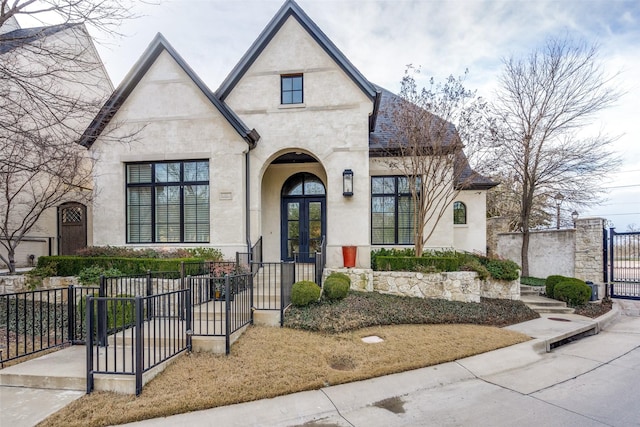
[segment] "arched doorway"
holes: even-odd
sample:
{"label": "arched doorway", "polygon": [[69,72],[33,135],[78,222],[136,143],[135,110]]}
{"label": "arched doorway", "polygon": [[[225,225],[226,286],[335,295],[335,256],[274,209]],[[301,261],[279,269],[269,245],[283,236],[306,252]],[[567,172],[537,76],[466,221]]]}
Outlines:
{"label": "arched doorway", "polygon": [[325,233],[326,223],[326,193],[324,184],[317,176],[310,173],[303,172],[293,175],[284,183],[281,194],[281,252],[283,260],[294,260],[294,255],[299,262],[312,262],[314,253],[321,249],[322,237]]}
{"label": "arched doorway", "polygon": [[59,232],[58,253],[61,255],[71,255],[75,254],[77,250],[85,248],[87,244],[87,221],[86,216],[87,210],[85,205],[79,203],[71,202],[58,206],[58,228]]}

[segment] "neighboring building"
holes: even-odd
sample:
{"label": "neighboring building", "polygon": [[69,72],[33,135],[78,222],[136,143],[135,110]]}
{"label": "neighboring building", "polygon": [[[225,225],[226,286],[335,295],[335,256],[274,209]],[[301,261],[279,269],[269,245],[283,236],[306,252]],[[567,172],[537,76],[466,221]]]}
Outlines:
{"label": "neighboring building", "polygon": [[[12,16],[0,27],[0,71],[2,75],[0,82],[2,122],[11,126],[0,126],[0,141],[3,145],[0,208],[2,218],[10,205],[10,231],[19,227],[35,200],[47,207],[52,199],[45,196],[51,189],[44,185],[52,183],[44,172],[20,188],[24,175],[14,171],[6,175],[12,164],[29,164],[28,158],[16,159],[12,153],[12,144],[31,143],[33,152],[46,140],[56,144],[66,144],[73,149],[91,120],[114,89],[84,24],[68,24],[22,29]],[[73,253],[78,249],[92,244],[91,208],[88,203],[91,188],[85,188],[57,199],[53,206],[45,210],[17,248],[15,259],[17,266],[30,265],[41,255]],[[96,106],[82,111],[63,111],[57,108],[63,96],[68,107],[75,103]],[[38,109],[30,100],[42,96]],[[15,132],[21,129],[27,130],[21,140]],[[0,244],[0,250],[6,258],[7,250]],[[86,150],[80,150],[81,156],[86,156]],[[0,236],[6,242],[7,236]]]}
{"label": "neighboring building", "polygon": [[[402,225],[403,213],[398,213],[397,204],[405,195],[398,191],[399,174],[379,157],[379,142],[389,136],[378,119],[394,95],[370,83],[349,61],[294,1],[287,1],[214,94],[159,33],[86,131],[83,143],[98,161],[95,169],[94,244],[140,247],[214,246],[231,258],[236,251],[245,252],[250,245],[262,238],[264,261],[290,260],[297,251],[302,259],[319,249],[323,235],[327,237],[327,266],[342,266],[341,246],[358,246],[357,267],[370,267],[370,250],[384,246],[412,246],[411,234]],[[495,184],[467,169],[467,176],[474,177],[459,194],[449,213],[442,218],[428,246],[485,252],[485,192]],[[120,144],[104,140],[103,133],[110,132],[111,137],[137,130],[137,142]],[[343,182],[352,178],[352,189],[343,189]]]}

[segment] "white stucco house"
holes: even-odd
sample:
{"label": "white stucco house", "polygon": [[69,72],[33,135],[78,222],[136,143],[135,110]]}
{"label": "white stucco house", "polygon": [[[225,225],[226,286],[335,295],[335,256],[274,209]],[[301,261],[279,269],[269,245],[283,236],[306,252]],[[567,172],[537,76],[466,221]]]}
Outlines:
{"label": "white stucco house", "polygon": [[[76,153],[81,160],[87,159],[87,151],[75,144],[114,88],[85,26],[81,24],[64,24],[40,27],[21,28],[14,15],[10,15],[0,26],[0,115],[2,123],[0,129],[0,236],[0,269],[8,263],[8,248],[22,238],[15,251],[15,265],[19,267],[35,263],[37,257],[42,255],[73,254],[78,249],[92,244],[91,206],[90,202],[92,179],[89,162],[79,165],[72,165],[70,153]],[[57,174],[69,159],[68,177]],[[60,157],[54,160],[52,153],[58,153]]]}
{"label": "white stucco house", "polygon": [[[139,247],[177,247],[210,246],[218,248],[229,258],[262,239],[264,261],[291,260],[296,252],[301,260],[319,249],[324,235],[326,239],[327,266],[342,267],[342,245],[358,246],[356,266],[367,269],[370,265],[370,251],[380,247],[411,247],[413,242],[398,205],[405,197],[401,175],[383,162],[388,131],[383,129],[381,117],[394,95],[367,80],[294,1],[287,0],[215,92],[204,83],[162,35],[158,34],[91,124],[81,142],[95,158],[93,244]],[[460,192],[426,246],[485,252],[485,192],[495,183],[468,170],[475,177]],[[112,141],[120,133],[138,132],[135,141],[125,145]],[[111,136],[107,141],[101,136],[108,131]]]}

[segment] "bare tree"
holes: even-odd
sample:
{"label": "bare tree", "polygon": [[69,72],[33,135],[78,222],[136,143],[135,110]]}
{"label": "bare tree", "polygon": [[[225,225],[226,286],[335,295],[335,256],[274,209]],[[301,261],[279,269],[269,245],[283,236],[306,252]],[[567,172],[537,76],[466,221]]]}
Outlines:
{"label": "bare tree", "polygon": [[556,207],[553,198],[558,193],[562,194],[565,202],[579,207],[595,200],[599,197],[603,177],[618,165],[619,161],[611,151],[610,146],[614,139],[602,134],[589,137],[581,137],[578,132],[591,122],[595,114],[613,104],[621,94],[611,86],[612,78],[607,76],[598,58],[598,48],[564,38],[558,39],[547,40],[544,46],[523,59],[505,59],[495,106],[493,147],[495,163],[510,171],[520,192],[519,211],[519,225],[524,236],[521,253],[523,276],[529,275],[528,251],[530,234],[537,198],[545,199],[547,207]]}
{"label": "bare tree", "polygon": [[[502,217],[507,219],[508,223],[508,231],[513,232],[522,230],[520,210],[522,189],[519,181],[514,178],[513,173],[509,174],[509,170],[502,173],[498,173],[490,178],[501,184],[487,191],[487,217]],[[549,225],[553,217],[548,211],[548,200],[543,196],[538,195],[534,197],[530,221],[530,228],[535,228],[544,227]]]}
{"label": "bare tree", "polygon": [[[133,18],[134,2],[126,0],[72,0],[0,0],[0,243],[6,251],[6,256],[0,253],[0,259],[15,272],[15,251],[27,234],[39,227],[38,222],[48,210],[70,200],[86,203],[91,197],[92,160],[88,158],[86,149],[76,144],[85,129],[113,89],[86,28],[91,26],[109,34],[117,34],[117,29],[123,20]],[[42,22],[56,16],[58,24],[34,28],[20,29],[15,17],[28,16]]]}
{"label": "bare tree", "polygon": [[405,72],[398,97],[394,97],[390,115],[391,137],[386,155],[389,166],[400,171],[404,178],[402,184],[411,196],[411,205],[404,208],[410,212],[413,225],[415,256],[421,256],[425,246],[433,234],[441,218],[448,213],[460,190],[479,177],[470,167],[468,159],[463,150],[464,146],[462,140],[476,136],[475,119],[476,111],[484,105],[475,98],[475,94],[464,87],[462,78],[449,77],[442,83],[436,83],[432,77],[427,87],[419,88],[415,76],[419,71],[410,66]]}

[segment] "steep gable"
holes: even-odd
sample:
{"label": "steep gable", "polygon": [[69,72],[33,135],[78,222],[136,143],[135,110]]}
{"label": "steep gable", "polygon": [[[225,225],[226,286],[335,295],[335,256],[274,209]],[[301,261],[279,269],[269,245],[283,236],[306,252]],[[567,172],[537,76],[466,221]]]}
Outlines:
{"label": "steep gable", "polygon": [[217,98],[161,34],[158,33],[142,56],[108,100],[85,132],[80,144],[88,148],[93,144],[139,83],[163,52],[167,53],[189,77],[213,106],[219,111],[226,120],[251,147],[255,146],[260,137],[255,129],[249,129],[235,113],[222,101]]}
{"label": "steep gable", "polygon": [[287,0],[224,81],[216,92],[219,99],[224,100],[228,97],[234,88],[254,63],[290,17],[294,18],[355,84],[374,104],[373,112],[370,118],[370,129],[374,130],[380,93],[374,85],[369,82],[297,4],[294,0]]}

